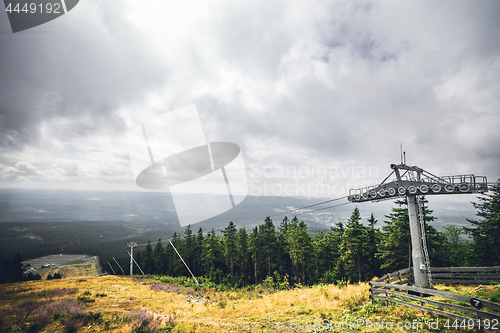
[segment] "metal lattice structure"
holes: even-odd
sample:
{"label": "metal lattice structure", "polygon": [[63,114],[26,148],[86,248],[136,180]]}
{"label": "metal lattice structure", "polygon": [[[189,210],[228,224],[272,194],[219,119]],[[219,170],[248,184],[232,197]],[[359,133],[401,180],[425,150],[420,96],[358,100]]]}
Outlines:
{"label": "metal lattice structure", "polygon": [[[351,189],[349,192],[348,200],[352,202],[357,202],[387,200],[408,195],[423,195],[446,194],[469,193],[483,193],[488,191],[487,180],[485,176],[476,176],[472,174],[464,175],[443,176],[439,177],[416,166],[410,166],[402,163],[398,165],[391,163],[392,172],[381,184],[358,189]],[[389,178],[395,174],[395,179],[388,181]]]}
{"label": "metal lattice structure", "polygon": [[418,198],[417,196],[418,218],[420,226],[422,245],[423,252],[424,256],[424,260],[426,267],[428,267],[427,271],[427,275],[428,285],[431,286],[432,284],[431,266],[430,259],[428,252],[426,238],[425,230],[424,207],[423,196],[419,196]]}
{"label": "metal lattice structure", "polygon": [[[392,173],[378,185],[349,190],[348,200],[352,202],[358,202],[390,200],[399,197],[406,197],[408,204],[408,214],[409,218],[413,268],[415,285],[418,287],[429,288],[432,282],[431,271],[431,265],[426,242],[424,212],[422,195],[484,193],[488,191],[487,177],[481,176],[476,176],[472,174],[464,175],[445,176],[439,177],[416,166],[409,166],[402,162],[398,165],[391,164]],[[396,177],[392,180],[388,180],[393,176]]]}

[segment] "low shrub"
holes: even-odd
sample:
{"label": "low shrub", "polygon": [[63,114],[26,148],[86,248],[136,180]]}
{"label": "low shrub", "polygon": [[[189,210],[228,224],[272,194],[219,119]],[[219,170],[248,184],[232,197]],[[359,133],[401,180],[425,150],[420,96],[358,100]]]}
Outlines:
{"label": "low shrub", "polygon": [[166,332],[170,331],[175,327],[176,323],[172,316],[165,316],[154,312],[141,309],[130,312],[127,316],[130,321],[130,325],[132,329],[132,332],[141,333],[147,333]]}
{"label": "low shrub", "polygon": [[95,299],[89,298],[91,297],[83,296],[79,296],[78,295],[77,300],[84,303],[88,303],[95,302]]}

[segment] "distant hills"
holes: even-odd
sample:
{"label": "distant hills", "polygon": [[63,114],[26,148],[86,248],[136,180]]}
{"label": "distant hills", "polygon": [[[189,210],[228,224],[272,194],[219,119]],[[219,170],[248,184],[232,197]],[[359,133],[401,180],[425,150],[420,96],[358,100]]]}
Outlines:
{"label": "distant hills", "polygon": [[[179,223],[171,195],[167,192],[123,192],[23,189],[0,189],[0,222],[105,222],[136,223],[173,228],[179,227]],[[223,214],[191,226],[196,230],[198,225],[206,229],[225,227],[229,221],[233,221],[238,227],[256,225],[267,216],[325,201],[333,198],[306,198],[259,196],[248,196],[241,204]],[[474,196],[466,195],[453,196],[428,196],[429,207],[441,223],[450,223],[461,224],[467,218],[474,218],[475,210],[469,201],[477,201]],[[306,209],[298,216],[312,227],[322,229],[348,217],[354,208],[354,204],[347,205],[317,212],[307,213],[309,211],[342,202],[339,201]],[[392,201],[358,204],[362,217],[367,218],[372,211],[379,221],[383,220],[383,216],[388,214],[394,205]],[[274,217],[275,222],[281,220],[284,215]],[[286,214],[291,216],[300,212]]]}
{"label": "distant hills", "polygon": [[[99,256],[105,263],[113,256],[126,258],[126,242],[135,241],[143,243],[149,241],[155,242],[160,238],[164,239],[172,237],[175,232],[182,237],[185,229],[180,226],[172,199],[168,192],[120,192],[25,189],[0,189],[0,258],[11,258],[15,253],[20,252],[24,260],[52,254],[67,253],[91,253]],[[223,214],[191,226],[195,234],[201,226],[205,233],[213,228],[218,232],[224,229],[230,221],[234,222],[237,228],[245,227],[249,233],[253,227],[262,223],[265,217],[328,200],[333,198],[316,198],[312,199],[288,197],[248,196],[241,204]],[[437,220],[434,225],[440,231],[445,224],[466,225],[466,218],[475,218],[475,210],[469,201],[478,201],[474,196],[458,196],[428,196],[429,206]],[[285,214],[290,218],[299,213],[298,218],[307,223],[309,232],[315,233],[321,230],[329,230],[335,223],[347,220],[356,205],[351,204],[315,212],[311,210],[327,207],[344,201],[336,201],[301,211]],[[395,205],[391,200],[375,203],[363,203],[357,205],[363,218],[361,222],[366,224],[366,219],[373,212],[378,222],[376,227],[383,227],[384,215],[389,214]],[[271,217],[277,228],[285,215]]]}

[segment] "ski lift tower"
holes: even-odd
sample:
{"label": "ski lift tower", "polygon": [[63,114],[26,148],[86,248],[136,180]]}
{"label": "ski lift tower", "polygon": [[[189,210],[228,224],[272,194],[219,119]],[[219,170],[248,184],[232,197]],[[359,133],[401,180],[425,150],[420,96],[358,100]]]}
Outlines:
{"label": "ski lift tower", "polygon": [[[409,166],[402,162],[400,165],[391,164],[392,173],[378,185],[357,189],[350,189],[348,199],[352,202],[357,202],[390,200],[396,197],[407,197],[412,251],[412,257],[415,287],[430,288],[432,283],[430,265],[426,242],[422,195],[483,193],[488,191],[487,180],[485,176],[465,175],[459,175],[438,177],[416,166]],[[387,181],[394,174],[395,180]]]}
{"label": "ski lift tower", "polygon": [[128,244],[127,242],[127,247],[129,247],[131,249],[130,256],[131,257],[130,262],[130,276],[133,276],[133,248],[138,246],[137,243],[138,242],[129,242]]}

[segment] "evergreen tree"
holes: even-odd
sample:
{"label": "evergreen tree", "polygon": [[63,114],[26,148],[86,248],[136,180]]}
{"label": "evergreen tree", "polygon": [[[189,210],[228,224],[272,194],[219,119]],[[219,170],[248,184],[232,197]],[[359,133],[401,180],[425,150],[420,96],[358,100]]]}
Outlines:
{"label": "evergreen tree", "polygon": [[260,236],[258,231],[258,227],[255,227],[249,237],[249,247],[252,254],[252,257],[254,265],[254,283],[258,285],[258,262],[259,254],[261,243]]}
{"label": "evergreen tree", "polygon": [[[406,266],[411,268],[412,262],[412,247],[411,242],[407,198],[394,201],[400,207],[391,209],[394,212],[386,216],[390,221],[385,221],[386,225],[382,228],[384,232],[383,238],[380,247],[380,252],[379,256],[383,263],[381,268],[387,271],[394,271],[402,268]],[[438,231],[428,223],[435,220],[430,209],[426,205],[428,201],[422,197],[424,221],[427,247],[432,266],[442,266],[445,262],[445,244],[446,240],[444,234]]]}
{"label": "evergreen tree", "polygon": [[259,228],[260,237],[262,242],[262,255],[266,258],[267,268],[267,276],[271,276],[271,264],[274,259],[275,255],[276,239],[276,234],[274,225],[270,217],[266,217],[264,224],[260,225]]}
{"label": "evergreen tree", "polygon": [[171,270],[171,258],[173,250],[170,244],[168,242],[162,249],[160,257],[161,265],[161,274],[164,275],[172,275]]}
{"label": "evergreen tree", "polygon": [[339,235],[342,235],[344,233],[345,229],[343,224],[341,221],[337,223],[336,226],[332,227],[331,226],[331,230],[335,233]]}
{"label": "evergreen tree", "polygon": [[41,275],[39,274],[34,274],[31,272],[30,271],[26,278],[26,281],[32,281],[41,280]]}
{"label": "evergreen tree", "polygon": [[[181,260],[173,248],[172,248],[170,252],[170,256],[169,257],[171,264],[170,263],[171,269],[171,274],[174,276],[181,276],[185,275],[185,269],[183,264]],[[182,241],[180,237],[180,235],[179,237],[175,231],[171,240],[172,243],[178,251],[181,250],[182,252]],[[179,253],[182,255],[181,251]]]}
{"label": "evergreen tree", "polygon": [[152,274],[163,274],[164,269],[163,252],[164,249],[162,244],[161,239],[159,239],[155,246],[153,253],[154,268]]}
{"label": "evergreen tree", "polygon": [[478,203],[472,203],[477,210],[477,216],[481,218],[480,220],[473,220],[467,219],[473,226],[464,228],[467,234],[471,235],[473,242],[471,245],[471,261],[476,266],[494,266],[500,264],[500,179],[496,184],[491,187],[491,194],[487,193],[477,199],[481,201]]}
{"label": "evergreen tree", "polygon": [[193,273],[196,275],[202,276],[204,274],[203,269],[203,257],[202,253],[204,236],[203,233],[203,229],[200,227],[198,230],[195,243],[195,266],[194,264],[195,269]]}
{"label": "evergreen tree", "polygon": [[286,215],[280,225],[279,230],[277,237],[276,244],[277,247],[276,252],[276,256],[279,268],[278,268],[281,273],[286,275],[288,273],[289,273],[292,267],[292,262],[289,254],[287,242],[288,233],[292,230],[293,226],[289,221]]}
{"label": "evergreen tree", "polygon": [[367,232],[364,226],[360,223],[361,217],[358,209],[356,206],[346,226],[345,231],[342,236],[340,247],[340,257],[343,263],[344,268],[349,279],[352,281],[358,280],[360,283],[363,279],[364,275],[363,270],[365,266],[367,266],[366,258],[367,250],[366,246],[367,240]]}
{"label": "evergreen tree", "polygon": [[238,230],[236,237],[236,241],[238,261],[240,276],[242,282],[251,282],[246,278],[248,271],[249,273],[248,265],[250,265],[248,247],[248,237],[244,227]]}
{"label": "evergreen tree", "polygon": [[184,233],[184,237],[182,251],[182,255],[185,261],[190,268],[190,269],[194,269],[194,251],[196,246],[195,245],[195,238],[191,229],[191,225],[188,225],[185,230]]}
{"label": "evergreen tree", "polygon": [[331,248],[332,244],[331,240],[333,235],[332,233],[327,233],[320,231],[321,232],[314,237],[312,242],[316,260],[314,267],[316,267],[316,275],[321,278],[323,282],[328,282],[324,280],[330,280],[326,277],[325,273],[333,271],[336,257],[333,256],[333,252]]}
{"label": "evergreen tree", "polygon": [[213,228],[210,233],[205,237],[203,245],[203,253],[207,267],[207,271],[210,279],[217,283],[221,283],[223,278],[222,267],[222,258],[223,248],[219,238],[215,233]]}
{"label": "evergreen tree", "polygon": [[310,262],[313,258],[312,240],[307,230],[307,225],[302,221],[288,233],[287,244],[288,242],[289,253],[296,273],[295,275],[297,280],[302,283],[307,283],[307,279],[306,272],[310,266]]}
{"label": "evergreen tree", "polygon": [[234,257],[236,253],[236,236],[237,230],[233,222],[231,220],[228,225],[223,232],[225,239],[225,255],[228,260],[230,265],[231,277],[231,284],[234,285]]}
{"label": "evergreen tree", "polygon": [[380,245],[380,252],[379,256],[383,263],[380,268],[390,272],[407,267],[411,267],[411,247],[409,221],[406,198],[403,200],[396,200],[395,202],[398,206],[397,208],[393,208],[391,214],[385,216],[389,221],[384,221],[386,225],[382,227],[384,233],[382,241]]}
{"label": "evergreen tree", "polygon": [[288,230],[290,224],[287,216],[285,216],[280,224],[279,231],[279,233],[287,234],[286,233]]}
{"label": "evergreen tree", "polygon": [[445,253],[447,253],[446,266],[451,266],[458,267],[465,266],[467,262],[467,255],[468,251],[469,243],[461,239],[461,235],[463,234],[463,228],[457,227],[450,225],[444,227],[446,231],[444,234],[446,239],[446,244]]}
{"label": "evergreen tree", "polygon": [[337,281],[341,281],[347,279],[347,276],[342,259],[340,255],[340,246],[345,230],[344,226],[342,222],[338,222],[335,226],[331,228],[333,240],[335,241],[334,248],[336,250],[335,257],[335,262],[332,277],[327,279],[331,282]]}
{"label": "evergreen tree", "polygon": [[142,252],[141,257],[141,263],[140,265],[143,270],[145,274],[153,274],[154,266],[154,260],[152,247],[150,241],[148,241],[147,245],[144,251]]}
{"label": "evergreen tree", "polygon": [[370,218],[367,220],[369,224],[369,228],[367,230],[368,234],[367,247],[367,253],[369,270],[368,270],[366,278],[369,280],[374,276],[379,276],[380,272],[381,274],[380,267],[381,263],[379,258],[377,257],[378,251],[378,245],[381,238],[381,234],[379,230],[375,229],[375,225],[378,221],[374,217],[372,212]]}

